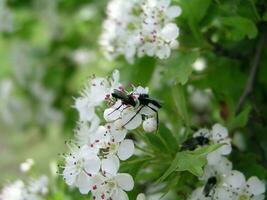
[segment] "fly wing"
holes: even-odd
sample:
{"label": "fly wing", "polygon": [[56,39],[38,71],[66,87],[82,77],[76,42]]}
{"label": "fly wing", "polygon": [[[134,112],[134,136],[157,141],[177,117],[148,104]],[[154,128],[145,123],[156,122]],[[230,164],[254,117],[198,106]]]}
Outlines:
{"label": "fly wing", "polygon": [[112,94],[113,97],[119,99],[125,100],[129,99],[128,95],[126,93],[116,89],[115,88]]}
{"label": "fly wing", "polygon": [[112,94],[112,95],[114,98],[122,100],[124,103],[129,104],[133,106],[137,105],[136,104],[135,100],[129,95],[126,95],[128,94],[124,92],[119,90],[115,89],[113,93]]}

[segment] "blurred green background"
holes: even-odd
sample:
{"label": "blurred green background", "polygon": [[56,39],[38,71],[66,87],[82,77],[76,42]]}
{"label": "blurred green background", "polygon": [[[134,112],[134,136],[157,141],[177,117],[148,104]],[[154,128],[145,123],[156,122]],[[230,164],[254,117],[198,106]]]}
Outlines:
{"label": "blurred green background", "polygon": [[78,116],[72,107],[73,103],[73,97],[77,96],[88,78],[91,74],[105,75],[116,65],[104,59],[99,50],[98,39],[101,29],[101,24],[105,14],[105,1],[91,0],[76,1],[72,0],[11,0],[6,2],[6,9],[10,11],[9,15],[11,19],[7,21],[9,28],[0,32],[0,149],[1,155],[0,170],[5,173],[0,173],[0,186],[8,180],[12,180],[23,175],[19,172],[19,164],[28,158],[33,158],[40,173],[47,173],[49,169],[49,163],[58,159],[58,153],[65,151],[64,140],[70,138]]}

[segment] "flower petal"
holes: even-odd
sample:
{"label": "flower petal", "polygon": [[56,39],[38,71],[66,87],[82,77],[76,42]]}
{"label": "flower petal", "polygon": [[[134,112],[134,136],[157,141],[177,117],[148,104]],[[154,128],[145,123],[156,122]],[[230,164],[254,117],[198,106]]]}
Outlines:
{"label": "flower petal", "polygon": [[265,191],[265,184],[256,177],[254,176],[252,177],[250,177],[247,182],[247,191],[251,192],[250,193],[250,194],[257,195],[263,194]]}
{"label": "flower petal", "polygon": [[76,184],[79,189],[80,193],[83,194],[87,194],[90,190],[92,185],[92,181],[90,177],[84,172],[81,172],[78,176]]}
{"label": "flower petal", "polygon": [[168,8],[166,12],[166,15],[170,18],[175,18],[181,15],[182,11],[181,7],[177,6],[172,6]]}
{"label": "flower petal", "polygon": [[212,128],[212,137],[214,140],[218,140],[223,139],[227,137],[228,137],[228,130],[226,128],[219,124],[215,124]]}
{"label": "flower petal", "polygon": [[127,194],[121,189],[119,188],[112,194],[111,199],[118,200],[128,200],[129,199]]}
{"label": "flower petal", "polygon": [[161,32],[161,35],[164,40],[168,42],[174,40],[178,37],[179,33],[179,29],[176,24],[172,23],[168,23],[170,24],[165,25]]}
{"label": "flower petal", "polygon": [[131,191],[133,189],[134,185],[134,181],[131,175],[126,173],[119,173],[115,178],[115,179],[117,182],[118,186],[122,188],[123,190],[127,191]]}
{"label": "flower petal", "polygon": [[113,155],[109,155],[107,158],[102,160],[102,170],[109,174],[115,175],[117,172],[119,168],[120,163],[119,162],[119,158],[118,160],[117,156]]}
{"label": "flower petal", "polygon": [[125,109],[123,112],[122,119],[122,123],[125,128],[129,130],[132,130],[136,128],[141,125],[142,121],[142,118],[140,114],[139,113],[137,114],[134,110],[130,109]]}
{"label": "flower petal", "polygon": [[134,153],[135,150],[133,141],[129,139],[125,139],[127,140],[123,140],[120,145],[118,149],[118,153],[117,153],[119,158],[121,159],[119,160],[126,160],[131,157]]}
{"label": "flower petal", "polygon": [[233,170],[227,178],[226,176],[225,183],[228,185],[236,189],[239,188],[243,187],[245,183],[245,176],[240,172],[236,170]]}
{"label": "flower petal", "polygon": [[88,159],[85,159],[84,168],[87,173],[93,174],[93,175],[98,173],[99,172],[101,163],[99,158],[96,156],[94,157],[92,157]]}

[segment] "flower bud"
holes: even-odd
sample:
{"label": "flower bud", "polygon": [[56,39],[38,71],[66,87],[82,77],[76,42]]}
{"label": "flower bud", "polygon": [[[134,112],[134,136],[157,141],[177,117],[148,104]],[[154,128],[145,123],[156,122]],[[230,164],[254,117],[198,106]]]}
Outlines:
{"label": "flower bud", "polygon": [[148,119],[144,120],[143,125],[143,129],[147,132],[152,132],[156,130],[157,128],[157,122],[155,118],[146,118]]}

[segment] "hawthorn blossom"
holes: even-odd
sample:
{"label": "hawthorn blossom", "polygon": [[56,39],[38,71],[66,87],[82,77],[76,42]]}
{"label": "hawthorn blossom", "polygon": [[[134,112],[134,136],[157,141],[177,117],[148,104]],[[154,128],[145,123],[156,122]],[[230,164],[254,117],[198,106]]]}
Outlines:
{"label": "hawthorn blossom", "polygon": [[158,123],[156,119],[152,117],[153,118],[148,118],[143,121],[143,129],[147,132],[152,132],[156,131],[157,127],[157,123]]}
{"label": "hawthorn blossom", "polygon": [[156,118],[158,107],[150,103],[148,105],[144,104],[141,104],[139,97],[143,96],[147,96],[148,98],[148,88],[144,88],[140,86],[133,88],[133,91],[129,92],[124,91],[126,95],[128,95],[133,101],[133,105],[128,104],[123,102],[123,100],[119,99],[117,99],[113,106],[112,106],[108,108],[104,111],[104,117],[106,121],[111,122],[118,121],[119,119],[119,125],[120,123],[122,129],[124,128],[128,130],[132,130],[137,128],[141,125],[143,121],[147,119],[148,121],[145,122],[145,128],[147,128],[147,124],[149,127],[148,131],[153,132],[151,131],[156,130],[157,126],[157,120],[156,122],[156,129],[155,127],[155,121],[152,121]]}
{"label": "hawthorn blossom", "polygon": [[6,185],[2,190],[0,195],[0,199],[3,200],[24,200],[23,196],[25,192],[25,186],[23,182],[24,181],[18,180],[13,183]]}
{"label": "hawthorn blossom", "polygon": [[34,160],[30,158],[28,159],[24,162],[20,164],[20,170],[24,173],[25,173],[29,171],[30,171],[30,170],[34,164]]}
{"label": "hawthorn blossom", "polygon": [[3,200],[40,200],[44,199],[48,192],[48,180],[47,176],[43,175],[36,179],[32,178],[28,181],[16,180],[15,182],[8,184],[4,186],[0,194],[0,199]]}
{"label": "hawthorn blossom", "polygon": [[107,98],[109,98],[114,89],[118,89],[122,86],[121,85],[119,81],[120,75],[118,70],[114,70],[114,71],[111,78],[107,79],[108,78],[99,77],[93,78],[90,82],[88,86],[86,86],[82,93],[82,96],[75,99],[75,102],[74,107],[78,110],[80,118],[80,121],[91,121],[96,117],[95,108],[96,106],[100,106]]}
{"label": "hawthorn blossom", "polygon": [[13,31],[13,15],[10,10],[6,5],[6,0],[0,0],[0,34],[1,32],[5,32],[9,33]]}
{"label": "hawthorn blossom", "polygon": [[228,191],[234,193],[236,197],[232,199],[234,199],[238,200],[242,199],[249,200],[264,200],[265,198],[265,194],[264,196],[265,190],[265,184],[256,177],[255,176],[251,177],[246,181],[245,176],[240,172],[235,170],[231,172],[231,173],[226,179],[225,181],[225,185],[231,189]]}
{"label": "hawthorn blossom", "polygon": [[90,181],[92,176],[98,173],[100,169],[100,164],[101,164],[100,160],[97,156],[97,152],[95,148],[91,148],[87,145],[84,145],[84,146],[80,148],[73,145],[71,153],[65,157],[65,164],[63,172],[64,179],[68,185],[78,187],[80,192],[83,194],[87,194],[90,190],[90,189],[92,182]]}
{"label": "hawthorn blossom", "polygon": [[[201,129],[196,132],[193,136],[195,138],[201,136],[207,139],[209,144],[223,144],[222,146],[207,155],[208,164],[213,165],[215,165],[221,160],[222,156],[229,155],[231,152],[232,151],[231,140],[228,136],[228,131],[226,128],[219,124],[215,124],[214,126],[213,124],[212,130],[205,129]],[[203,145],[207,145],[206,143]],[[200,144],[198,145],[202,145],[203,144]]]}
{"label": "hawthorn blossom", "polygon": [[107,18],[103,24],[103,32],[100,38],[100,43],[104,50],[105,54],[109,59],[113,59],[121,55],[123,55],[129,63],[133,63],[135,56],[142,57],[145,55],[150,56],[155,56],[161,59],[167,58],[170,56],[171,50],[177,48],[178,44],[177,40],[176,40],[179,35],[179,29],[175,23],[173,23],[174,19],[181,14],[181,8],[178,6],[170,6],[171,1],[169,0],[127,1],[121,0],[111,0],[107,7]]}
{"label": "hawthorn blossom", "polygon": [[213,164],[218,162],[221,158],[221,156],[229,155],[231,152],[232,151],[231,140],[228,136],[228,131],[226,128],[219,124],[215,124],[212,128],[211,133],[211,139],[213,143],[218,144],[225,144],[216,150],[208,154],[207,159],[209,164]]}
{"label": "hawthorn blossom", "polygon": [[126,192],[124,191],[130,191],[133,189],[134,185],[134,181],[131,175],[126,173],[118,173],[114,174],[110,174],[104,177],[98,178],[98,181],[94,182],[96,183],[93,187],[92,191],[93,199],[98,200],[120,200],[128,200],[128,196]]}

